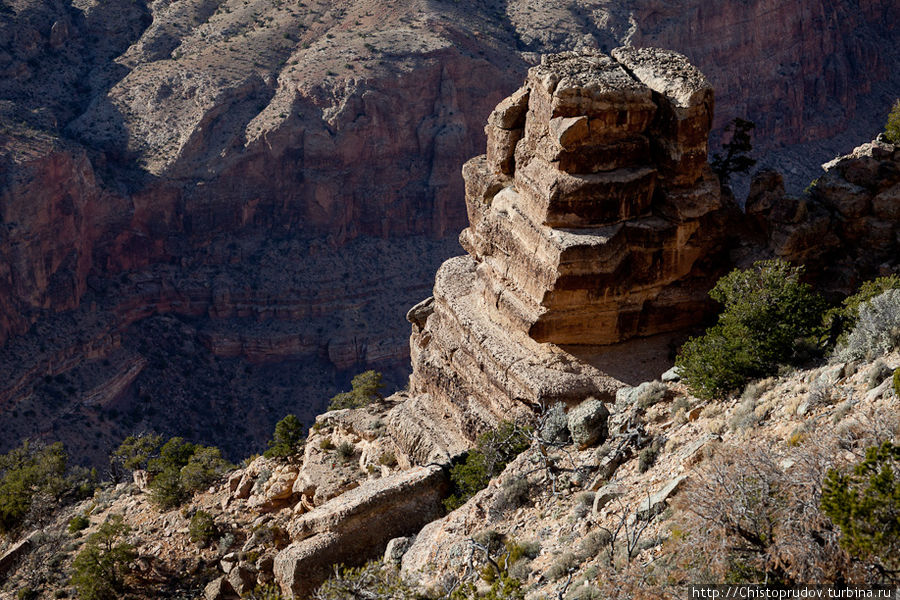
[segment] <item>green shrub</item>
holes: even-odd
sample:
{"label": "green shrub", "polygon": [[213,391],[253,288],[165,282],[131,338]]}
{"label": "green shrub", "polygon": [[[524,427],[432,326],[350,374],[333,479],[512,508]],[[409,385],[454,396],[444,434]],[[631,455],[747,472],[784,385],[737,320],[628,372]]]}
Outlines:
{"label": "green shrub", "polygon": [[304,432],[302,424],[294,414],[289,414],[276,424],[272,440],[268,442],[269,448],[265,451],[264,456],[268,458],[285,458],[296,455],[302,450],[304,442]]}
{"label": "green shrub", "polygon": [[320,449],[321,449],[327,452],[328,451],[332,450],[336,447],[330,437],[327,437],[322,439],[319,445]]}
{"label": "green shrub", "polygon": [[70,534],[74,534],[85,529],[90,526],[90,521],[88,517],[84,515],[76,515],[70,520],[68,524],[67,529]]}
{"label": "green shrub", "polygon": [[889,114],[887,122],[885,126],[885,136],[889,142],[896,144],[900,144],[900,99],[898,99],[893,106]]}
{"label": "green shrub", "polygon": [[900,398],[900,368],[898,368],[893,371],[892,384],[893,390],[896,397]]}
{"label": "green shrub", "polygon": [[528,433],[509,421],[501,422],[497,429],[486,432],[479,437],[474,448],[467,455],[464,461],[453,466],[450,471],[452,492],[444,502],[445,507],[449,512],[461,506],[479,491],[487,486],[491,478],[501,473],[508,463],[528,447],[530,442]]}
{"label": "green shrub", "polygon": [[170,509],[178,506],[196,492],[206,488],[220,478],[232,466],[223,459],[218,448],[192,444],[179,437],[173,437],[160,448],[159,456],[148,461],[148,470],[152,477],[149,485],[151,501],[163,509]]}
{"label": "green shrub", "polygon": [[134,548],[129,544],[117,540],[127,534],[129,529],[123,522],[121,515],[115,515],[102,524],[96,533],[90,535],[84,548],[76,557],[72,564],[71,584],[74,585],[81,600],[116,600],[123,597],[126,587],[125,577],[129,571],[130,563],[136,556]]}
{"label": "green shrub", "polygon": [[824,482],[821,505],[823,511],[841,530],[841,543],[853,556],[879,564],[888,571],[897,572],[900,568],[900,519],[897,514],[900,503],[900,447],[886,441],[880,445],[868,448],[865,459],[855,466],[851,472],[843,472],[833,469],[828,472]]}
{"label": "green shrub", "polygon": [[202,510],[197,510],[191,518],[189,528],[189,535],[191,541],[203,547],[208,546],[219,534],[218,529],[211,514]]}
{"label": "green shrub", "polygon": [[67,476],[67,456],[62,444],[58,443],[43,447],[33,445],[26,441],[20,446],[0,456],[0,534],[7,534],[17,530],[21,527],[32,509],[33,500],[37,497],[47,498],[51,502],[59,501],[63,497],[76,494],[86,476],[82,474],[75,476]]}
{"label": "green shrub", "polygon": [[750,380],[776,373],[780,364],[796,360],[794,354],[800,340],[814,335],[820,322],[823,305],[820,297],[813,293],[809,285],[800,282],[803,270],[780,260],[758,261],[751,269],[733,271],[720,279],[709,295],[725,306],[716,324],[701,336],[690,339],[681,349],[676,361],[684,381],[696,395],[707,399],[741,388]]}
{"label": "green shrub", "polygon": [[158,455],[163,439],[161,435],[149,434],[143,434],[138,436],[128,436],[110,456],[112,462],[120,463],[125,468],[131,470],[146,469],[149,461]]}
{"label": "green shrub", "polygon": [[381,373],[371,370],[355,375],[351,381],[352,391],[338,394],[331,399],[328,407],[328,411],[353,408],[358,408],[369,405],[373,402],[383,399],[381,391],[384,387]]}

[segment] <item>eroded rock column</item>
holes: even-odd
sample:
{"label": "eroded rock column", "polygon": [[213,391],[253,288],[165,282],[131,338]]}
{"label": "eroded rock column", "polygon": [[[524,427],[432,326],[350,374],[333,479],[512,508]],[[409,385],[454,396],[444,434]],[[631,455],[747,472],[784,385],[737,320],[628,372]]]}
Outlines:
{"label": "eroded rock column", "polygon": [[[433,301],[411,313],[414,401],[398,408],[394,425],[418,460],[432,459],[466,446],[480,430],[521,413],[527,407],[563,401],[573,406],[589,396],[609,400],[621,383],[579,357],[578,347],[614,344],[633,338],[678,330],[697,322],[708,306],[706,293],[717,272],[709,267],[722,239],[721,226],[713,226],[720,203],[718,181],[707,165],[707,137],[712,119],[713,91],[706,78],[681,55],[667,50],[625,48],[615,49],[610,57],[599,52],[570,52],[544,57],[541,64],[531,69],[523,86],[499,104],[487,121],[487,154],[471,159],[463,168],[469,224],[459,238],[468,255],[446,261],[437,274]],[[399,431],[413,412],[433,414],[432,419],[444,424],[442,437]]]}

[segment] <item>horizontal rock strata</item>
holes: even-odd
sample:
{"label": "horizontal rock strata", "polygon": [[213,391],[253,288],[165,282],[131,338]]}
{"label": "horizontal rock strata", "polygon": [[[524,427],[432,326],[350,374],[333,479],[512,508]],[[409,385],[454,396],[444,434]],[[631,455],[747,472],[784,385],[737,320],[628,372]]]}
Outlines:
{"label": "horizontal rock strata", "polygon": [[391,422],[396,441],[413,462],[444,460],[465,448],[478,433],[502,420],[526,416],[527,409],[562,402],[572,407],[588,397],[609,401],[621,383],[580,358],[577,348],[613,344],[633,338],[682,329],[697,322],[707,306],[705,294],[715,275],[714,260],[721,241],[719,184],[706,163],[708,133],[712,119],[713,91],[703,75],[676,52],[619,48],[609,56],[592,50],[547,56],[530,71],[523,86],[497,106],[487,123],[487,154],[469,160],[463,168],[469,226],[459,238],[469,255],[448,260],[437,273],[433,299],[410,311],[414,403],[441,427],[409,419],[410,406],[396,406]]}

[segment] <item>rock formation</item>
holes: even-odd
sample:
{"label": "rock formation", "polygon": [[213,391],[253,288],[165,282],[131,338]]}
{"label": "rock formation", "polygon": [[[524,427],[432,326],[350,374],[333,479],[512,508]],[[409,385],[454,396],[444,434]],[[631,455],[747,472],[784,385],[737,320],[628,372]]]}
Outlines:
{"label": "rock formation", "polygon": [[812,183],[804,194],[800,197],[785,194],[781,175],[772,171],[760,172],[754,179],[746,208],[748,216],[761,230],[765,238],[763,242],[773,255],[806,265],[819,278],[822,289],[845,295],[854,291],[862,281],[894,272],[900,255],[900,147],[877,140],[860,146],[848,155],[839,157],[823,165],[824,173]]}
{"label": "rock formation", "polygon": [[291,538],[296,541],[275,556],[274,575],[284,591],[291,593],[296,598],[304,598],[332,573],[332,565],[349,561],[356,562],[381,550],[390,539],[415,533],[424,525],[439,517],[443,512],[441,501],[447,492],[447,476],[440,466],[434,465],[428,467],[418,467],[365,484],[338,497],[315,510],[304,515],[292,523]]}
{"label": "rock formation", "polygon": [[[707,139],[713,111],[713,91],[706,78],[681,55],[666,50],[622,48],[608,56],[592,50],[547,56],[529,73],[524,86],[499,104],[487,121],[487,154],[468,161],[463,169],[470,226],[459,237],[469,255],[449,260],[438,270],[432,299],[411,310],[412,393],[420,396],[395,409],[391,422],[395,438],[414,459],[428,462],[466,446],[445,433],[453,430],[464,439],[533,407],[578,403],[590,396],[609,401],[621,383],[604,373],[601,365],[579,358],[584,349],[682,329],[696,323],[708,306],[704,295],[714,279],[722,235],[719,184],[707,163]],[[434,414],[443,431],[408,435],[416,414]]]}

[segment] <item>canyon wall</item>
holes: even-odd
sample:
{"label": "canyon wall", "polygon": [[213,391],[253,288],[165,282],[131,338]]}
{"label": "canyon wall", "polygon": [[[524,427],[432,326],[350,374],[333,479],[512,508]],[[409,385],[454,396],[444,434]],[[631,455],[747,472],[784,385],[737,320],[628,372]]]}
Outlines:
{"label": "canyon wall", "polygon": [[[896,81],[896,2],[868,2],[863,6],[754,2],[721,4],[633,2],[629,3],[484,1],[462,4],[409,0],[385,5],[364,0],[343,3],[186,0],[173,4],[124,1],[6,0],[0,13],[0,333],[9,385],[0,393],[0,409],[13,421],[4,440],[29,435],[84,437],[68,424],[73,402],[99,437],[97,456],[120,435],[108,436],[107,411],[135,413],[136,427],[163,426],[141,406],[164,389],[187,407],[196,392],[181,375],[151,359],[130,385],[119,379],[132,362],[127,349],[148,360],[160,328],[186,337],[173,348],[198,348],[212,382],[246,398],[229,404],[266,404],[257,382],[223,376],[268,365],[304,364],[308,376],[286,383],[248,437],[260,443],[282,412],[314,413],[358,370],[372,367],[392,371],[395,384],[402,385],[407,355],[403,309],[425,294],[437,264],[456,252],[454,238],[467,219],[461,166],[484,147],[483,121],[500,99],[514,90],[540,53],[573,48],[662,45],[685,52],[720,91],[714,133],[733,114],[758,120],[756,146],[789,166],[789,179],[809,181],[809,164],[825,158],[830,140],[879,127]],[[195,431],[207,411],[205,399],[195,409]],[[91,390],[119,390],[101,402]],[[197,433],[171,423],[167,433]],[[41,413],[40,431],[28,424]],[[93,397],[90,408],[76,399]]]}

